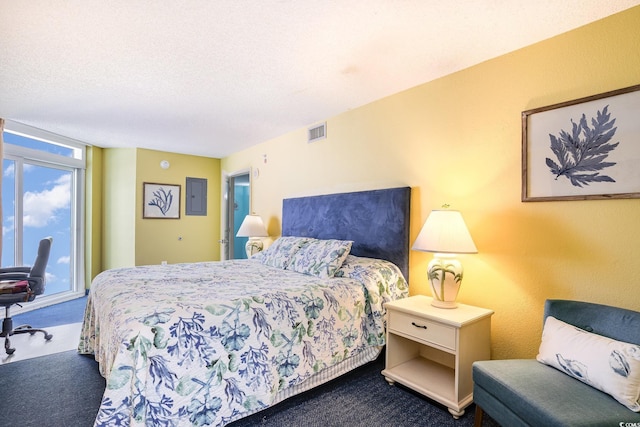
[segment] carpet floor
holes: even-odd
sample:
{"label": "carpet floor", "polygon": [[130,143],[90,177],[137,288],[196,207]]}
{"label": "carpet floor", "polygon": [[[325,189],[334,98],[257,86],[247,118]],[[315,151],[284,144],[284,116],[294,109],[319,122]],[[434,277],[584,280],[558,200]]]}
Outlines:
{"label": "carpet floor", "polygon": [[24,313],[13,315],[13,321],[15,326],[26,323],[30,324],[34,327],[48,327],[83,322],[84,310],[86,306],[87,296],[78,298],[65,302],[37,309]]}
{"label": "carpet floor", "polygon": [[[377,427],[452,426],[461,427],[474,425],[475,404],[470,405],[463,416],[455,420],[445,407],[420,395],[400,385],[390,386],[381,374],[385,359],[381,358],[342,376],[326,384],[302,394],[288,399],[273,407],[230,424],[229,427],[263,426],[268,427],[294,426],[317,427],[361,427],[370,426]],[[496,423],[485,414],[483,427],[497,427]]]}
{"label": "carpet floor", "polygon": [[0,366],[0,389],[2,393],[0,400],[0,412],[2,419],[0,424],[8,426],[39,427],[43,426],[62,427],[88,427],[92,426],[100,404],[106,382],[98,372],[97,364],[93,358],[80,355],[74,350],[21,361]]}

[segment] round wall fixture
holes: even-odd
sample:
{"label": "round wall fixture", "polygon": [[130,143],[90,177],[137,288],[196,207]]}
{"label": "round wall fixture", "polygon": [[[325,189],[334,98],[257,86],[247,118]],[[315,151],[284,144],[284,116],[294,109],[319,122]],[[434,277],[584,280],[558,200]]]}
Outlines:
{"label": "round wall fixture", "polygon": [[160,163],[160,167],[163,169],[167,169],[171,166],[170,165],[169,161],[165,160],[162,160]]}

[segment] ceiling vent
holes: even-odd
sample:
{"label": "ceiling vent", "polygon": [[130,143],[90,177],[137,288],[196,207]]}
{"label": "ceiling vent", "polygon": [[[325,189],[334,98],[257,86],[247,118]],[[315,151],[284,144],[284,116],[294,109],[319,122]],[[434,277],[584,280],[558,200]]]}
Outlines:
{"label": "ceiling vent", "polygon": [[323,123],[318,125],[316,125],[308,129],[308,143],[311,143],[326,138],[326,122]]}

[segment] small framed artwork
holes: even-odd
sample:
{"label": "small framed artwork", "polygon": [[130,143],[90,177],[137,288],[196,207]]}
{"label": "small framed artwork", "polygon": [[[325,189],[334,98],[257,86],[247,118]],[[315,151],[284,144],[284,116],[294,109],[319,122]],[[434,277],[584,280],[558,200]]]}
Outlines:
{"label": "small framed artwork", "polygon": [[148,219],[180,219],[180,185],[149,183],[143,183],[143,218]]}
{"label": "small framed artwork", "polygon": [[522,201],[586,200],[593,199],[640,198],[640,85],[630,87],[545,107],[522,112]]}

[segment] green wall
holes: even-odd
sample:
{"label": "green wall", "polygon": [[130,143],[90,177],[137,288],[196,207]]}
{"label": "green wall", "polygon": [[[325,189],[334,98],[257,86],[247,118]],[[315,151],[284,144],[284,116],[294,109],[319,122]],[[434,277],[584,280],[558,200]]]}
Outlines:
{"label": "green wall", "polygon": [[93,147],[89,146],[87,149],[87,167],[85,193],[86,197],[85,204],[86,202],[85,219],[86,224],[85,243],[85,288],[88,289],[93,278],[102,271],[102,240],[103,236],[102,229],[104,211],[103,210],[103,150],[98,147]]}
{"label": "green wall", "polygon": [[[219,247],[221,213],[221,172],[219,159],[132,148],[115,148],[103,149],[92,147],[87,177],[88,198],[87,203],[87,288],[95,275],[107,269],[149,264],[208,261],[221,259]],[[142,219],[142,191],[144,182],[181,185],[180,219]],[[207,179],[207,216],[185,216],[185,185],[187,177]],[[159,167],[162,160],[170,161],[170,166],[167,170]]]}
{"label": "green wall", "polygon": [[135,215],[136,188],[134,184],[136,179],[136,158],[137,150],[133,148],[125,148],[121,149],[103,149],[104,156],[103,173],[103,212],[102,235],[102,268],[107,269],[134,265],[136,249],[135,243],[136,228]]}

